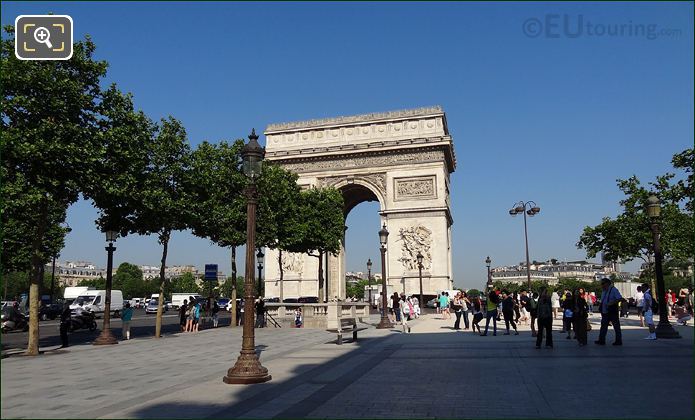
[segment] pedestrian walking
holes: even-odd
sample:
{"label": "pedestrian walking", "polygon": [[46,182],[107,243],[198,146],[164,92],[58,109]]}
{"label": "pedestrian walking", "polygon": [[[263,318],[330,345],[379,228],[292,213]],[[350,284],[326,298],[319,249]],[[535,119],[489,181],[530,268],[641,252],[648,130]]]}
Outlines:
{"label": "pedestrian walking", "polygon": [[[573,323],[574,308],[575,304],[574,300],[570,292],[566,292],[564,295],[564,300],[562,300],[563,316],[563,332],[566,331],[567,333],[567,339],[572,339],[571,335]],[[575,335],[576,337],[576,330]]]}
{"label": "pedestrian walking", "polygon": [[185,331],[188,332],[193,332],[194,328],[193,326],[195,307],[195,302],[194,302],[192,297],[190,297],[186,311],[186,327]]}
{"label": "pedestrian walking", "polygon": [[480,335],[486,337],[490,321],[491,317],[493,321],[493,336],[496,336],[496,328],[498,307],[498,303],[500,303],[500,299],[498,294],[499,288],[496,288],[489,293],[486,305],[486,321],[485,332]]}
{"label": "pedestrian walking", "polygon": [[434,303],[437,315],[438,314],[440,313],[440,305],[439,305],[441,294],[438,294],[436,298]]}
{"label": "pedestrian walking", "polygon": [[415,312],[415,318],[419,318],[419,317],[421,313],[420,304],[419,300],[416,296],[412,296],[412,302]]}
{"label": "pedestrian walking", "polygon": [[605,345],[605,342],[609,323],[612,323],[615,333],[615,340],[613,345],[618,346],[622,345],[622,337],[618,309],[618,304],[622,299],[622,297],[618,290],[612,284],[610,279],[604,277],[601,281],[603,292],[601,295],[600,309],[601,315],[601,324],[599,338],[594,342],[599,345]]}
{"label": "pedestrian walking", "polygon": [[215,299],[215,301],[213,301],[212,312],[213,328],[217,328],[219,324],[219,317],[218,313],[220,308],[218,303]]}
{"label": "pedestrian walking", "polygon": [[667,310],[667,314],[669,317],[673,316],[673,306],[675,302],[674,295],[671,289],[668,289],[666,296]]}
{"label": "pedestrian walking", "polygon": [[262,298],[259,297],[256,302],[255,305],[256,313],[255,328],[263,328],[265,324],[265,305],[262,299]]}
{"label": "pedestrian walking", "polygon": [[593,314],[593,305],[594,305],[596,301],[596,297],[594,292],[591,292],[586,300],[589,314]]}
{"label": "pedestrian walking", "polygon": [[537,292],[533,292],[533,295],[529,299],[527,305],[528,310],[530,317],[531,328],[533,337],[537,336],[536,326],[538,314],[538,301],[539,295]]}
{"label": "pedestrian walking", "polygon": [[295,328],[302,328],[303,324],[303,319],[301,307],[297,307],[295,310],[294,320],[294,324]]}
{"label": "pedestrian walking", "polygon": [[392,307],[393,312],[395,316],[395,319],[396,323],[400,323],[402,318],[402,314],[400,304],[400,298],[397,292],[394,292],[393,296],[391,297]]}
{"label": "pedestrian walking", "polygon": [[179,308],[178,310],[180,319],[180,324],[181,332],[185,332],[188,330],[187,329],[186,325],[188,316],[187,317],[188,305],[188,300],[184,299],[183,303]]}
{"label": "pedestrian walking", "polygon": [[461,315],[464,321],[464,329],[467,330],[469,329],[469,319],[468,315],[471,307],[471,302],[466,292],[462,292],[461,295]]}
{"label": "pedestrian walking", "polygon": [[440,297],[440,307],[442,316],[441,319],[451,319],[450,308],[449,309],[450,301],[448,293],[449,292],[443,292]]}
{"label": "pedestrian walking", "polygon": [[585,346],[587,343],[588,308],[586,302],[584,290],[580,288],[574,295],[574,305],[573,316],[575,337],[577,340],[580,346]]}
{"label": "pedestrian walking", "polygon": [[404,332],[410,333],[411,329],[407,321],[411,315],[412,304],[409,303],[405,295],[403,293],[399,302],[399,308],[401,312],[401,320],[403,331]]}
{"label": "pedestrian walking", "polygon": [[130,340],[130,329],[132,317],[134,311],[129,302],[125,302],[124,307],[121,313],[122,329],[122,338],[126,340]]}
{"label": "pedestrian walking", "polygon": [[513,292],[512,296],[513,304],[514,302],[513,310],[515,317],[514,321],[518,324],[521,318],[521,311],[520,304],[517,292]]}
{"label": "pedestrian walking", "polygon": [[557,314],[560,308],[560,298],[557,292],[553,291],[551,296],[550,297],[552,309],[553,319],[557,319]]}
{"label": "pedestrian walking", "polygon": [[202,310],[202,306],[200,302],[195,302],[193,310],[193,332],[199,332],[199,326],[201,315]]}
{"label": "pedestrian walking", "polygon": [[547,292],[547,289],[543,288],[542,287],[538,301],[538,328],[536,340],[536,349],[540,349],[543,339],[544,333],[546,338],[546,348],[553,348],[552,333],[553,314],[552,301]]}
{"label": "pedestrian walking", "polygon": [[644,294],[641,286],[637,286],[635,297],[635,303],[637,310],[638,317],[640,321],[640,326],[643,327],[645,326],[644,319]]}
{"label": "pedestrian walking", "polygon": [[482,303],[479,296],[473,300],[472,306],[473,310],[472,326],[472,330],[475,334],[476,330],[479,334],[481,333],[480,324],[479,326],[480,321],[484,318],[482,311]]}
{"label": "pedestrian walking", "polygon": [[65,348],[69,346],[68,339],[68,333],[70,325],[71,319],[71,313],[70,306],[68,302],[64,302],[62,310],[60,317],[60,328],[59,326],[61,341],[61,348]]}
{"label": "pedestrian walking", "polygon": [[502,310],[506,328],[506,332],[502,335],[510,335],[510,323],[514,330],[515,335],[519,335],[516,323],[514,319],[515,315],[514,311],[515,305],[513,296],[506,291],[502,291]]}
{"label": "pedestrian walking", "polygon": [[462,308],[461,301],[461,292],[458,292],[454,297],[453,301],[452,302],[452,308],[454,311],[456,318],[456,320],[454,324],[454,330],[460,330],[460,324],[462,312],[461,313]]}
{"label": "pedestrian walking", "polygon": [[521,313],[520,320],[523,324],[528,324],[529,317],[528,304],[530,299],[525,289],[522,289],[518,298],[520,313]]}
{"label": "pedestrian walking", "polygon": [[653,319],[653,311],[654,303],[650,288],[648,283],[644,283],[642,286],[643,294],[643,302],[644,318],[645,322],[648,326],[649,332],[648,336],[643,339],[647,340],[656,340],[655,327]]}

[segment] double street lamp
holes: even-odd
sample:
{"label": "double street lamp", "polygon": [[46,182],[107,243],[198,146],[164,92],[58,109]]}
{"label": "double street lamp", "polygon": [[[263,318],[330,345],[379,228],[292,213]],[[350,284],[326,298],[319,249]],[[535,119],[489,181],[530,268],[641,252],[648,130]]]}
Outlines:
{"label": "double street lamp", "polygon": [[371,278],[371,273],[372,263],[371,258],[368,258],[367,264],[368,272],[368,287],[369,287],[368,291],[369,301],[368,299],[369,307],[371,309],[372,301]]}
{"label": "double street lamp", "polygon": [[424,305],[423,292],[422,273],[424,256],[422,255],[420,251],[417,252],[416,258],[418,266],[419,274],[419,305]]}
{"label": "double street lamp", "polygon": [[117,344],[118,342],[111,332],[110,325],[111,294],[112,284],[113,254],[116,248],[113,244],[116,240],[118,233],[110,230],[105,232],[106,238],[108,245],[105,249],[108,254],[107,262],[106,285],[104,306],[103,325],[101,333],[93,343],[93,345],[104,345]]}
{"label": "double street lamp", "polygon": [[234,366],[227,371],[227,375],[223,378],[223,382],[230,384],[241,384],[262,383],[270,380],[271,376],[266,368],[261,365],[255,348],[254,312],[255,295],[254,268],[254,255],[253,251],[255,247],[257,195],[256,181],[261,174],[262,164],[265,151],[257,141],[258,137],[253,129],[248,137],[249,141],[244,147],[241,152],[243,164],[243,173],[250,180],[245,190],[247,200],[247,235],[244,288],[244,315],[242,348],[239,356]]}
{"label": "double street lamp", "polygon": [[663,275],[662,262],[662,257],[660,245],[660,231],[659,227],[660,215],[660,207],[659,200],[656,196],[652,195],[648,199],[647,212],[650,219],[650,224],[653,240],[655,268],[657,283],[659,318],[659,322],[656,328],[656,334],[657,338],[680,338],[679,333],[673,328],[668,319],[668,311],[666,299],[666,293]]}
{"label": "double street lamp", "polygon": [[532,217],[539,213],[540,209],[534,201],[529,201],[527,202],[521,201],[516,203],[513,208],[509,210],[509,214],[513,217],[520,213],[522,213],[524,217],[524,228],[525,238],[526,258],[527,280],[527,285],[529,292],[531,289],[531,285],[530,266],[528,246],[527,221],[526,216]]}
{"label": "double street lamp", "polygon": [[386,261],[385,257],[386,253],[387,240],[389,233],[384,222],[382,229],[379,232],[381,258],[382,272],[382,308],[381,319],[376,328],[383,329],[392,328],[393,325],[389,319],[387,313],[388,309],[387,298],[386,267]]}

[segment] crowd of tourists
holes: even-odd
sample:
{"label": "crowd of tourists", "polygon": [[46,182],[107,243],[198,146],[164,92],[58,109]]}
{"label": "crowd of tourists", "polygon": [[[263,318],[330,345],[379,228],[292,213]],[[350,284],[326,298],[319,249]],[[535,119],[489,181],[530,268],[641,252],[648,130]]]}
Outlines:
{"label": "crowd of tourists", "polygon": [[[630,304],[607,277],[601,280],[602,291],[599,296],[583,289],[551,291],[545,288],[535,292],[522,291],[511,293],[498,287],[491,288],[486,295],[470,297],[466,292],[457,292],[455,296],[449,296],[448,292],[443,292],[435,298],[436,309],[442,320],[452,320],[452,311],[455,318],[453,330],[462,330],[461,321],[463,319],[463,330],[469,330],[482,336],[487,336],[492,323],[492,335],[497,336],[497,322],[503,323],[503,335],[519,334],[518,329],[519,325],[530,325],[532,336],[536,338],[536,348],[540,348],[544,339],[546,348],[553,348],[553,336],[552,329],[553,321],[560,318],[562,322],[560,334],[569,340],[576,340],[580,347],[588,344],[588,332],[593,329],[588,317],[596,310],[601,314],[600,330],[594,344],[605,345],[609,327],[613,326],[614,334],[613,346],[622,346],[621,318],[628,317]],[[658,313],[656,300],[649,284],[645,283],[637,287],[637,292],[630,300],[635,307],[641,326],[650,329],[645,340],[656,340],[653,316]],[[668,315],[674,318],[679,325],[686,325],[693,317],[693,294],[691,290],[681,289],[678,294],[668,290],[666,298]],[[400,302],[413,300],[402,295]],[[484,328],[480,325],[484,319]],[[391,304],[388,311],[392,312]]]}
{"label": "crowd of tourists", "polygon": [[183,301],[183,305],[179,309],[180,326],[182,332],[199,332],[200,324],[207,321],[211,323],[213,328],[219,327],[219,317],[218,315],[220,308],[217,300],[212,297],[204,300],[196,299],[192,296]]}

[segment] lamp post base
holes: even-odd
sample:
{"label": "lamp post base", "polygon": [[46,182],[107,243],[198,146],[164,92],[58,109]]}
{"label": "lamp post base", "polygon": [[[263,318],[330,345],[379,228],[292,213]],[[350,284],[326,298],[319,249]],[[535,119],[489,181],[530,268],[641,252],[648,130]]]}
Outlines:
{"label": "lamp post base", "polygon": [[118,344],[118,340],[112,335],[110,328],[106,329],[103,329],[100,334],[97,338],[93,343],[93,345],[107,345]]}
{"label": "lamp post base", "polygon": [[388,318],[382,318],[378,325],[375,327],[378,329],[389,329],[394,327],[394,326],[390,321]]}
{"label": "lamp post base", "polygon": [[250,384],[267,382],[271,380],[272,378],[267,369],[261,365],[255,352],[250,353],[242,352],[234,366],[228,370],[227,375],[223,378],[223,382],[227,384]]}
{"label": "lamp post base", "polygon": [[676,339],[681,337],[677,331],[673,327],[668,320],[660,320],[656,328],[656,337],[659,339]]}

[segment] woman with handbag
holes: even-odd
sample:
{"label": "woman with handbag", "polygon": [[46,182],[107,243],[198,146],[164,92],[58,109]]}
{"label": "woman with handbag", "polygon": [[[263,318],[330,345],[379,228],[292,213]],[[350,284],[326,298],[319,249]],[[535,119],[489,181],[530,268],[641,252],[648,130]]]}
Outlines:
{"label": "woman with handbag", "polygon": [[458,292],[454,297],[454,298],[451,305],[453,310],[454,310],[456,318],[456,320],[454,324],[454,330],[460,330],[460,324],[462,313],[461,296],[461,292]]}

